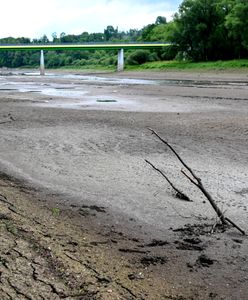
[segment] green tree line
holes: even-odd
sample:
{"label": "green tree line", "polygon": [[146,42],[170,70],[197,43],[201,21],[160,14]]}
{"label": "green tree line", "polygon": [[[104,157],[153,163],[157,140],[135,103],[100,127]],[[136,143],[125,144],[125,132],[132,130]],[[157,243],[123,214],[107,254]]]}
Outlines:
{"label": "green tree line", "polygon": [[[172,21],[168,22],[164,16],[158,16],[154,23],[146,25],[141,29],[131,29],[125,32],[119,30],[111,25],[104,29],[102,33],[92,33],[84,32],[78,35],[61,33],[59,36],[55,33],[52,34],[52,41],[45,35],[38,39],[20,38],[13,38],[11,37],[0,39],[0,44],[12,44],[77,43],[121,42],[167,42],[172,45],[160,50],[133,50],[125,51],[126,63],[132,65],[142,64],[149,61],[170,60],[175,59],[180,60],[203,61],[225,60],[229,59],[244,58],[248,57],[248,0],[184,0],[179,7],[178,11],[174,16]],[[69,66],[79,67],[100,65],[103,66],[112,66],[117,64],[116,51],[84,51],[51,51],[46,53],[46,66],[52,68],[56,67]],[[31,67],[38,66],[39,62],[39,52],[29,51],[4,51],[0,53],[0,67]]]}

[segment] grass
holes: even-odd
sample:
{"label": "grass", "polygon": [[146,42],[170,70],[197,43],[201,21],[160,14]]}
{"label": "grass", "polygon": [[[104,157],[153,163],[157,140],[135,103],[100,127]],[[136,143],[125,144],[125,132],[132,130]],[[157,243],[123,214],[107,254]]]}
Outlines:
{"label": "grass", "polygon": [[[93,71],[114,71],[116,70],[116,66],[112,65],[108,66],[94,65],[76,66],[71,65],[69,66],[58,67],[57,69],[71,70],[74,71],[78,70]],[[55,69],[57,68],[53,68],[51,69]]]}
{"label": "grass", "polygon": [[60,214],[60,209],[58,208],[52,208],[51,211],[53,216],[59,216]]}
{"label": "grass", "polygon": [[[236,59],[238,60],[218,61],[201,62],[179,61],[174,60],[170,61],[160,61],[150,62],[139,65],[132,66],[130,65],[125,65],[125,70],[135,71],[150,70],[170,70],[181,71],[185,70],[194,71],[229,71],[227,70],[234,71],[248,71],[248,59]],[[63,67],[59,69],[77,70],[98,71],[111,71],[116,72],[116,66],[109,66],[109,67],[97,65],[82,66],[84,67],[73,66]]]}
{"label": "grass", "polygon": [[126,69],[129,70],[238,70],[248,70],[248,59],[241,59],[239,60],[220,61],[210,62],[200,62],[178,61],[160,61],[145,63],[141,65],[137,66],[127,66]]}
{"label": "grass", "polygon": [[[219,61],[199,62],[181,61],[177,61],[173,60],[169,61],[160,61],[150,62],[139,65],[132,66],[125,64],[125,70],[136,71],[155,70],[153,71],[165,70],[184,71],[182,70],[189,71],[233,71],[248,71],[248,59],[235,59],[237,60]],[[86,71],[91,72],[98,71],[111,72],[115,72],[117,67],[113,65],[107,66],[95,65],[75,66],[69,65],[71,66],[66,66],[55,68],[46,68],[49,69],[53,69],[73,71]]]}

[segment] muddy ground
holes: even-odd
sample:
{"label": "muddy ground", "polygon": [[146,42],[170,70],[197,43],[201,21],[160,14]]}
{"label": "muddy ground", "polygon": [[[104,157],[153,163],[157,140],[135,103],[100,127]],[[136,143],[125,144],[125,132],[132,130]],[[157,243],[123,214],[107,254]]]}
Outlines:
{"label": "muddy ground", "polygon": [[[247,232],[248,168],[248,74],[242,73],[133,72],[96,74],[50,73],[43,78],[24,71],[2,70],[0,78],[0,195],[0,240],[0,299],[248,299],[248,251],[247,238],[231,227],[224,232],[217,226],[215,213],[204,197],[180,172],[181,166],[168,148],[151,134],[147,128],[151,127],[172,144],[184,159],[202,179],[204,184],[225,214]],[[177,199],[173,191],[164,179],[145,163],[144,159],[148,159],[163,171],[182,190],[189,196],[192,202],[187,202]]]}

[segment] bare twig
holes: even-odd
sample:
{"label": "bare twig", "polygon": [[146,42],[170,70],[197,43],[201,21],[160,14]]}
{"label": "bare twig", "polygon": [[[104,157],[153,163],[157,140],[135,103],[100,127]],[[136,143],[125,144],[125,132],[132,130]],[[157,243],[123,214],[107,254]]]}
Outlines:
{"label": "bare twig", "polygon": [[195,181],[191,178],[182,170],[182,172],[191,182],[192,183],[200,189],[200,190],[208,200],[212,207],[215,211],[217,214],[223,225],[227,225],[229,223],[231,224],[236,228],[243,234],[245,234],[245,232],[231,220],[225,217],[223,213],[217,205],[212,197],[203,185],[201,180],[188,165],[187,165],[176,151],[169,143],[159,136],[157,132],[150,128],[148,128],[151,132],[157,136],[164,144],[168,146],[182,164],[190,173],[192,176],[196,181]]}
{"label": "bare twig", "polygon": [[184,170],[181,170],[181,173],[193,183],[194,185],[198,186],[198,184],[189,176],[188,175]]}
{"label": "bare twig", "polygon": [[10,202],[8,200],[4,195],[0,194],[0,202],[2,202],[11,206],[15,206]]}
{"label": "bare twig", "polygon": [[199,181],[197,180],[201,181],[201,179],[196,176],[191,168],[187,165],[186,164],[179,155],[170,144],[158,135],[157,132],[150,128],[148,128],[151,132],[159,138],[159,140],[161,140],[164,144],[168,146],[175,155],[185,168],[189,170],[189,171],[196,180]]}
{"label": "bare twig", "polygon": [[227,221],[237,229],[244,235],[246,235],[245,231],[243,230],[231,220],[229,218],[225,217],[226,221]]}
{"label": "bare twig", "polygon": [[150,166],[151,164],[151,167],[163,176],[174,190],[176,191],[176,195],[179,199],[191,202],[193,201],[186,195],[175,187],[174,185],[169,179],[161,170],[154,166],[151,162],[146,159],[145,160]]}

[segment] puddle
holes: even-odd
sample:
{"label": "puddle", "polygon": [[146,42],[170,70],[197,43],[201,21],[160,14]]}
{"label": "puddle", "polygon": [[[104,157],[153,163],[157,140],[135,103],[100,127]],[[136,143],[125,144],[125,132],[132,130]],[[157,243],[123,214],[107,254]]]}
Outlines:
{"label": "puddle", "polygon": [[[141,85],[153,85],[158,84],[158,81],[154,80],[138,79],[132,79],[112,78],[97,76],[88,75],[72,74],[58,74],[48,73],[43,77],[48,77],[66,79],[71,79],[80,80],[86,82],[99,82],[108,84],[127,85],[136,85],[134,84]],[[23,73],[13,73],[13,75],[25,76],[29,76],[40,77],[40,74],[37,72],[27,72]]]}
{"label": "puddle", "polygon": [[207,106],[204,104],[200,105],[192,105],[192,103],[176,103],[170,100],[164,101],[155,100],[151,102],[150,101],[132,100],[131,99],[115,98],[111,99],[109,95],[104,96],[85,96],[80,99],[69,99],[63,98],[53,99],[37,103],[32,105],[41,107],[58,108],[65,109],[88,110],[97,110],[120,111],[125,111],[148,112],[162,112],[185,113],[195,111],[218,110],[223,108],[221,106],[213,105],[212,106],[208,104]]}
{"label": "puddle", "polygon": [[38,93],[49,96],[52,96],[64,98],[80,98],[86,94],[88,93],[88,92],[81,89],[77,89],[70,83],[66,85],[64,84],[51,84],[32,82],[9,82],[7,83],[2,83],[0,89],[0,91],[6,92],[11,91],[16,91],[22,93]]}
{"label": "puddle", "polygon": [[88,93],[87,91],[77,90],[57,88],[46,88],[41,91],[42,94],[49,96],[55,96],[65,98],[79,98],[83,96]]}
{"label": "puddle", "polygon": [[119,101],[116,100],[110,100],[106,99],[106,100],[97,99],[96,101],[102,103],[114,103]]}
{"label": "puddle", "polygon": [[[56,108],[71,109],[86,109],[103,110],[107,109],[108,110],[130,110],[136,109],[137,105],[136,101],[134,101],[123,99],[112,99],[108,96],[91,96],[89,97],[84,97],[80,99],[81,98],[66,100],[68,99],[55,99],[35,104],[36,106]],[[71,98],[69,97],[65,96],[67,97],[65,98]]]}
{"label": "puddle", "polygon": [[0,91],[18,91],[18,89],[12,88],[2,88],[4,89],[0,88]]}

